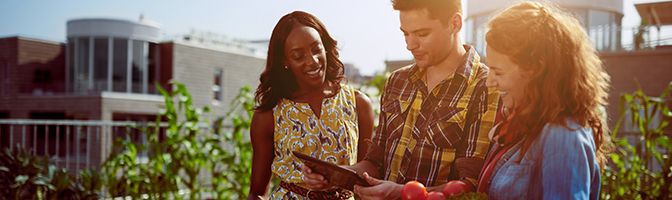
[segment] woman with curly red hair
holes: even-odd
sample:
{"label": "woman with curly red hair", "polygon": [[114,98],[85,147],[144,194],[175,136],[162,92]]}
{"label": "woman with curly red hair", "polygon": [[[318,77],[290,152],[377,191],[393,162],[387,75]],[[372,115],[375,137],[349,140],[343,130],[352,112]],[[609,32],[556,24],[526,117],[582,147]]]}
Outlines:
{"label": "woman with curly red hair", "polygon": [[489,30],[486,35],[487,47],[487,63],[491,70],[487,82],[488,86],[495,87],[500,93],[507,116],[490,134],[493,145],[488,155],[479,179],[478,191],[488,193],[491,199],[598,199],[600,187],[600,163],[604,156],[602,145],[605,125],[602,109],[606,102],[609,79],[598,56],[583,27],[574,17],[548,4],[527,1],[512,6],[494,17],[489,23]]}

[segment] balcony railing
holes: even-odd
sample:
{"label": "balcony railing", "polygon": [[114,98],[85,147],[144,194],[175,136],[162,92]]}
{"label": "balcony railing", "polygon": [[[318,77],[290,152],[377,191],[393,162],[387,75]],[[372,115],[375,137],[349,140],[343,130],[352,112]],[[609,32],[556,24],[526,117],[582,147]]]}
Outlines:
{"label": "balcony railing", "polygon": [[[591,27],[586,30],[589,37],[596,49],[601,52],[626,51],[637,51],[641,50],[654,49],[660,46],[665,46],[672,45],[672,26],[647,26],[625,27],[614,25],[604,25],[600,26],[595,26]],[[484,55],[486,46],[485,39],[486,27],[480,27],[475,30],[475,38],[467,37],[467,42],[475,47],[479,53]]]}
{"label": "balcony railing", "polygon": [[[87,121],[65,120],[48,120],[8,119],[0,120],[0,148],[4,148],[20,146],[30,150],[37,155],[50,157],[50,162],[58,167],[65,168],[70,172],[79,173],[80,170],[92,168],[97,170],[107,158],[111,152],[115,150],[114,141],[118,139],[128,140],[138,144],[147,144],[147,136],[141,130],[144,128],[150,128],[155,125],[152,123],[132,122],[126,121],[121,122],[115,121]],[[148,151],[138,152],[138,159],[141,163],[147,156]],[[167,125],[162,123],[159,128],[161,133]],[[205,124],[200,127],[205,130],[211,128]]]}
{"label": "balcony railing", "polygon": [[131,128],[136,126],[136,123],[130,122],[77,121],[43,120],[0,120],[0,135],[1,143],[3,148],[19,146],[27,149],[31,149],[35,154],[43,156],[48,156],[53,164],[59,167],[65,168],[73,172],[77,173],[82,169],[93,168],[97,168],[110,152],[113,141],[111,135],[118,132],[130,132]]}
{"label": "balcony railing", "polygon": [[656,46],[672,45],[672,26],[663,26],[659,27],[650,25],[648,26],[628,27],[624,27],[612,25],[606,25],[602,26],[597,26],[589,28],[587,32],[596,49],[603,52],[616,51],[633,51],[651,49],[658,47]]}

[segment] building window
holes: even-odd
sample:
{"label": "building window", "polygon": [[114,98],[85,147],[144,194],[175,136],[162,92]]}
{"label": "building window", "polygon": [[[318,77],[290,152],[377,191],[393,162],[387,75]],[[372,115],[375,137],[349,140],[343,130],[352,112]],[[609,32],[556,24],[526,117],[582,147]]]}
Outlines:
{"label": "building window", "polygon": [[33,83],[38,84],[47,84],[51,83],[52,79],[51,73],[49,70],[43,69],[36,69],[34,72],[33,79]]}
{"label": "building window", "polygon": [[222,83],[223,69],[219,68],[220,69],[215,69],[214,78],[214,83],[212,88],[214,96],[214,100],[222,102]]}
{"label": "building window", "polygon": [[147,69],[146,62],[147,55],[146,42],[138,40],[133,40],[132,45],[132,66],[131,70],[132,74],[131,75],[132,93],[147,93],[146,87],[148,86],[146,84],[147,80],[146,73]]}
{"label": "building window", "polygon": [[75,44],[76,44],[74,70],[74,91],[80,93],[86,93],[89,89],[89,55],[90,43],[88,37],[82,37],[76,39]]}
{"label": "building window", "polygon": [[[4,124],[0,124],[0,133],[0,148],[5,148],[10,147],[10,137],[11,133],[9,131],[9,126],[11,125]],[[9,117],[9,112],[5,111],[0,111],[0,119],[8,119]]]}
{"label": "building window", "polygon": [[67,78],[66,85],[66,90],[69,92],[74,92],[74,87],[75,69],[74,65],[75,61],[75,47],[76,41],[75,43],[76,38],[68,38],[66,63],[67,67],[66,80]]}
{"label": "building window", "polygon": [[147,70],[148,82],[147,80],[148,87],[147,89],[149,94],[158,94],[158,89],[157,91],[156,86],[159,82],[160,74],[160,69],[158,65],[159,60],[159,46],[156,44],[152,43],[148,43],[148,51],[147,66]]}
{"label": "building window", "polygon": [[479,15],[467,20],[466,27],[469,30],[465,31],[467,40],[465,40],[468,44],[473,46],[480,55],[485,55],[486,44],[485,37],[487,30],[486,24],[490,18],[489,14],[484,15]]}
{"label": "building window", "polygon": [[112,83],[114,92],[126,92],[127,79],[128,49],[128,44],[127,39],[115,38],[113,41],[113,70]]}
{"label": "building window", "polygon": [[475,39],[473,35],[475,30],[474,25],[474,21],[476,21],[472,18],[466,20],[465,29],[465,40],[467,44],[473,45],[475,43]]}
{"label": "building window", "polygon": [[94,38],[94,68],[93,66],[94,74],[94,91],[106,91],[108,87],[107,86],[108,80],[107,82],[108,76],[108,38]]}

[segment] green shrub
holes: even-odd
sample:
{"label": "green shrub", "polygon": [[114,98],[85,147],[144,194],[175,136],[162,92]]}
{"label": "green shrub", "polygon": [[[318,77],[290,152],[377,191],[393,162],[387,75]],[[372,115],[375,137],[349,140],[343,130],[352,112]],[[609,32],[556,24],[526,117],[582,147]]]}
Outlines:
{"label": "green shrub", "polygon": [[0,154],[0,199],[97,199],[99,195],[101,179],[93,172],[89,170],[82,171],[78,179],[69,174],[67,170],[51,165],[48,157],[38,156],[34,154],[32,150],[28,150],[18,145],[14,148],[5,148]]}
{"label": "green shrub", "polygon": [[[670,192],[672,188],[672,175],[671,171],[672,165],[672,143],[669,138],[669,133],[664,133],[672,118],[672,113],[669,106],[672,84],[671,82],[659,97],[649,97],[640,90],[630,94],[626,94],[622,96],[623,103],[621,116],[611,135],[615,145],[615,150],[609,157],[610,162],[605,168],[602,178],[602,186],[601,199],[672,199]],[[626,135],[618,133],[624,120],[629,120],[630,124],[634,124],[638,130],[629,141]],[[632,114],[626,119],[626,111]]]}
{"label": "green shrub", "polygon": [[[113,197],[128,196],[135,198],[163,199],[168,198],[180,199],[186,197],[190,199],[199,199],[204,198],[201,194],[207,194],[218,199],[239,199],[247,196],[251,166],[251,143],[243,137],[249,129],[254,101],[249,87],[242,87],[225,118],[215,120],[212,125],[208,119],[203,118],[204,114],[209,112],[209,107],[195,108],[190,94],[184,85],[179,83],[173,83],[174,88],[172,94],[159,86],[159,90],[165,99],[165,108],[153,125],[146,127],[138,127],[142,133],[147,134],[148,140],[146,145],[137,144],[126,140],[117,140],[116,145],[122,148],[110,156],[104,164],[103,169],[108,181],[106,185],[108,193]],[[141,163],[136,159],[139,151],[149,151],[146,162]],[[222,131],[226,120],[231,120],[231,131]],[[160,135],[165,133],[165,138],[159,141]],[[158,128],[162,123],[166,123],[162,128]]]}

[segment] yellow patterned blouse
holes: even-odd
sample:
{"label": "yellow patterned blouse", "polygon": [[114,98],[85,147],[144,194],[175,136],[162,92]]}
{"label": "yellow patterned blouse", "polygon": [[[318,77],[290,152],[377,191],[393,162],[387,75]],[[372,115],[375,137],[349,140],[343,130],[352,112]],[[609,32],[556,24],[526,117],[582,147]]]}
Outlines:
{"label": "yellow patterned blouse", "polygon": [[[322,103],[321,114],[319,118],[315,115],[307,103],[299,103],[286,99],[281,99],[273,110],[275,124],[274,131],[274,158],[271,170],[280,180],[289,183],[293,183],[303,186],[303,175],[300,168],[301,162],[290,153],[296,151],[339,165],[351,165],[357,162],[358,128],[356,107],[355,90],[349,86],[343,85],[338,93],[332,97],[323,99]],[[282,187],[278,187],[271,195],[269,199],[305,199],[301,196],[293,194]]]}

